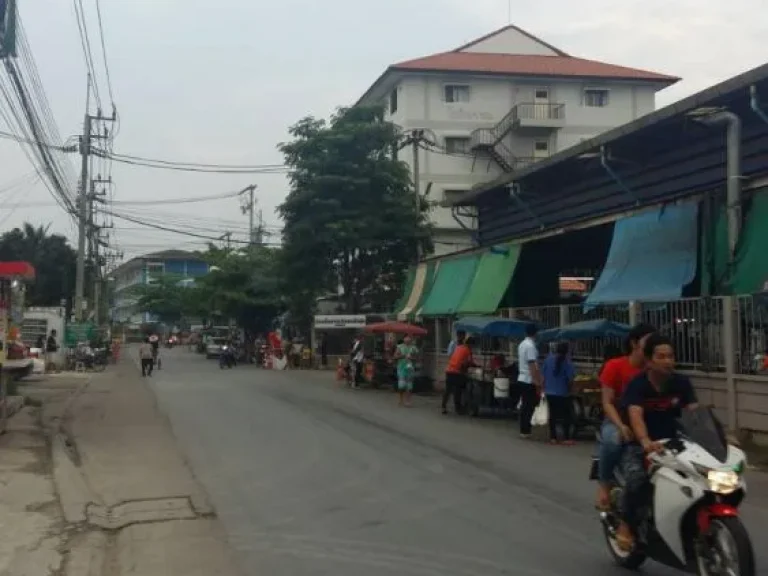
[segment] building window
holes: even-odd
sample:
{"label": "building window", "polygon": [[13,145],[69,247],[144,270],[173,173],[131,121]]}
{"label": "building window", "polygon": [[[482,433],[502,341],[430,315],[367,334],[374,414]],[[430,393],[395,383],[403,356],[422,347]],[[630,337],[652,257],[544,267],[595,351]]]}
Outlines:
{"label": "building window", "polygon": [[445,137],[445,148],[447,153],[452,154],[468,154],[470,151],[470,138],[466,137]]}
{"label": "building window", "polygon": [[146,274],[147,281],[146,279],[147,284],[153,284],[157,279],[159,277],[163,275],[165,271],[165,267],[164,263],[160,262],[151,262],[147,264],[146,268],[147,276]]}
{"label": "building window", "polygon": [[470,98],[470,89],[469,85],[456,85],[452,84],[444,86],[444,99],[446,103],[460,103],[469,102]]}
{"label": "building window", "polygon": [[549,157],[550,153],[549,146],[549,141],[545,140],[539,140],[534,143],[534,158],[538,159],[543,158]]}
{"label": "building window", "polygon": [[608,106],[609,100],[609,91],[605,89],[599,89],[589,88],[584,90],[584,102],[586,107],[604,107]]}
{"label": "building window", "polygon": [[390,114],[396,114],[398,107],[398,89],[396,88],[391,91],[389,98],[389,110]]}

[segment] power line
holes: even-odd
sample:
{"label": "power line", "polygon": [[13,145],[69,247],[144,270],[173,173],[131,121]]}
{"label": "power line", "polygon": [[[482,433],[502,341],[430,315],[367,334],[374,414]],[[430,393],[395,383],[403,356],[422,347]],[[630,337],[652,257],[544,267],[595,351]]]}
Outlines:
{"label": "power line", "polygon": [[172,162],[165,160],[159,160],[113,153],[94,147],[93,154],[122,163],[160,169],[197,172],[240,174],[263,173],[284,173],[289,170],[284,164],[246,165],[228,165],[197,163]]}
{"label": "power line", "polygon": [[[108,212],[115,218],[138,224],[142,226],[180,235],[216,242],[221,240],[221,236],[210,236],[176,229],[161,225],[149,223],[138,218],[134,218],[126,215],[113,212]],[[232,239],[231,242],[244,245],[249,245],[251,241],[245,240],[241,241],[236,239]],[[271,244],[265,243],[264,245],[280,246],[280,244],[276,243]]]}
{"label": "power line", "polygon": [[103,108],[99,91],[97,79],[89,37],[87,29],[87,24],[83,7],[82,0],[73,0],[74,8],[81,40],[82,47],[89,79],[89,86],[93,88],[94,95],[99,109]]}
{"label": "power line", "polygon": [[105,41],[105,37],[103,24],[100,4],[100,0],[96,0],[96,7],[99,31],[105,71],[110,99],[110,100],[114,107],[114,97],[112,87],[111,77],[108,62]]}

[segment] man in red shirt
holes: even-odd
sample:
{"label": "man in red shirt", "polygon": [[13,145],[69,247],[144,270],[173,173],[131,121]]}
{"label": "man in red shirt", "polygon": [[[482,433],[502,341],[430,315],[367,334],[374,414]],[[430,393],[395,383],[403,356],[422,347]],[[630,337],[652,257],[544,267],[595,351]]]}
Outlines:
{"label": "man in red shirt", "polygon": [[626,342],[626,355],[609,360],[604,366],[599,376],[602,392],[602,405],[605,418],[600,430],[601,438],[599,449],[599,487],[597,501],[597,507],[602,510],[608,509],[610,500],[610,488],[614,480],[614,471],[621,457],[624,444],[632,439],[631,429],[622,419],[617,405],[627,385],[643,372],[644,362],[643,346],[650,335],[657,330],[649,324],[638,324],[631,329]]}

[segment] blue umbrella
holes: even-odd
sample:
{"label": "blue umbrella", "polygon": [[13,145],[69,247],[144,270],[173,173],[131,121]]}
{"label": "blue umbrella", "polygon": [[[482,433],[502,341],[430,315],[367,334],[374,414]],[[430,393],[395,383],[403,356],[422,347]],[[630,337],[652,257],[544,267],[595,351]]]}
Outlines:
{"label": "blue umbrella", "polygon": [[559,340],[580,340],[601,337],[618,337],[623,338],[627,337],[631,328],[628,324],[619,323],[604,319],[598,319],[579,322],[563,326],[542,331],[537,335],[537,340],[541,342],[549,342]]}
{"label": "blue umbrella", "polygon": [[469,334],[473,334],[492,337],[507,338],[524,338],[526,327],[535,323],[530,321],[526,321],[484,316],[469,316],[460,318],[455,325],[456,331],[463,331]]}

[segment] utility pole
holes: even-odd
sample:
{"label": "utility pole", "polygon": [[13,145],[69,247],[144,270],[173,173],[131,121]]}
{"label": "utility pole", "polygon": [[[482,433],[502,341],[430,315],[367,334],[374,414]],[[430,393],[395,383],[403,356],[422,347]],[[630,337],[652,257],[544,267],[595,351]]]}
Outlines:
{"label": "utility pole", "polygon": [[227,232],[218,238],[223,241],[224,241],[226,250],[230,251],[231,247],[231,240],[232,232]]}
{"label": "utility pole", "polygon": [[78,240],[74,313],[76,322],[82,321],[83,315],[83,305],[85,278],[85,269],[88,201],[88,167],[91,144],[91,115],[86,113],[84,121],[83,133],[80,150],[81,156],[81,172],[80,187],[78,199]]}
{"label": "utility pole", "polygon": [[94,323],[98,326],[100,322],[101,284],[103,280],[101,268],[101,258],[99,254],[99,247],[102,245],[106,246],[100,236],[101,230],[106,226],[97,226],[95,222],[95,202],[102,202],[107,193],[103,190],[99,191],[95,190],[97,185],[111,185],[112,181],[111,177],[104,179],[99,175],[97,178],[91,180],[91,192],[89,195],[88,223],[89,241],[89,251],[88,260],[91,264],[93,286],[91,294],[92,301],[91,306],[93,313]]}
{"label": "utility pole", "polygon": [[243,189],[239,194],[241,196],[248,192],[249,196],[248,202],[241,207],[243,213],[248,213],[249,217],[249,245],[253,245],[255,241],[254,216],[255,208],[255,191],[257,187],[254,183]]}
{"label": "utility pole", "polygon": [[264,227],[263,216],[263,212],[260,208],[258,216],[259,218],[259,224],[257,229],[256,240],[258,245],[264,245]]}
{"label": "utility pole", "polygon": [[[417,212],[420,213],[421,209],[421,195],[420,172],[420,159],[419,150],[421,142],[427,142],[424,135],[425,129],[413,129],[408,137],[401,143],[401,148],[405,147],[409,145],[412,147],[412,176]],[[421,259],[421,246],[417,243],[417,264]]]}
{"label": "utility pole", "polygon": [[93,122],[114,122],[116,118],[116,111],[113,107],[112,117],[104,117],[99,109],[95,117],[86,111],[84,120],[83,133],[80,144],[81,164],[81,173],[80,186],[77,206],[78,226],[78,241],[75,290],[75,306],[74,315],[76,321],[82,322],[84,318],[84,308],[86,249],[91,232],[89,225],[90,196],[89,191],[88,169],[91,152],[91,142],[93,138],[108,139],[106,127],[103,135],[92,135]]}

